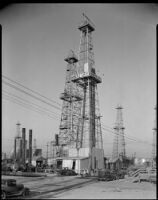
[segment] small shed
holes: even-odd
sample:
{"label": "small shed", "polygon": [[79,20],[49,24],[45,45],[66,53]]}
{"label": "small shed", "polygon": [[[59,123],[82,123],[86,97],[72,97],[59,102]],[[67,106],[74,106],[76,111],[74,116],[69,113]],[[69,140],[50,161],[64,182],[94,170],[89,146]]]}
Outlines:
{"label": "small shed", "polygon": [[76,173],[80,173],[80,171],[84,169],[88,169],[89,159],[89,157],[58,157],[60,158],[56,158],[57,166],[57,168],[66,168],[74,170]]}
{"label": "small shed", "polygon": [[41,156],[37,156],[39,157],[34,157],[32,161],[32,165],[35,166],[41,167],[42,165],[47,163],[47,159]]}

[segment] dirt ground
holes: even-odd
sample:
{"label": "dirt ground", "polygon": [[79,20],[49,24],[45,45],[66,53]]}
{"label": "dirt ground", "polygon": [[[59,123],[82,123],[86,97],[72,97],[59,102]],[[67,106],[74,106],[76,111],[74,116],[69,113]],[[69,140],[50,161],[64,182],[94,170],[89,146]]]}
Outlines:
{"label": "dirt ground", "polygon": [[156,199],[156,184],[154,184],[147,182],[136,183],[132,183],[132,180],[128,179],[123,179],[112,181],[107,182],[105,181],[98,181],[96,180],[92,182],[89,182],[83,185],[78,185],[74,188],[64,190],[56,192],[53,190],[56,189],[66,187],[66,186],[87,181],[86,179],[81,179],[78,177],[59,177],[55,175],[50,175],[52,176],[44,177],[20,177],[6,176],[2,176],[2,178],[11,178],[16,179],[18,183],[22,183],[27,187],[29,187],[33,196],[32,195],[27,198],[30,199]]}
{"label": "dirt ground", "polygon": [[55,195],[55,198],[68,199],[156,199],[156,184],[148,183],[150,182],[132,183],[131,181],[123,179],[124,180],[120,180],[108,182],[100,181],[96,183],[94,183],[75,189],[66,192],[61,194]]}

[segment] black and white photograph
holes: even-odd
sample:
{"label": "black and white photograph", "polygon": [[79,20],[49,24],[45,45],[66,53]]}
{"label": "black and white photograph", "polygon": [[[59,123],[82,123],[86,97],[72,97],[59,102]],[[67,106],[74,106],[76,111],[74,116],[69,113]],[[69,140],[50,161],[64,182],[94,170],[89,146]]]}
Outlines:
{"label": "black and white photograph", "polygon": [[157,184],[157,108],[156,89],[157,75],[157,37],[156,33],[158,21],[158,3],[7,3],[1,7],[0,12],[2,63],[1,73],[2,89],[2,110],[1,115],[2,119],[1,138],[1,199],[157,199],[157,194],[156,188]]}

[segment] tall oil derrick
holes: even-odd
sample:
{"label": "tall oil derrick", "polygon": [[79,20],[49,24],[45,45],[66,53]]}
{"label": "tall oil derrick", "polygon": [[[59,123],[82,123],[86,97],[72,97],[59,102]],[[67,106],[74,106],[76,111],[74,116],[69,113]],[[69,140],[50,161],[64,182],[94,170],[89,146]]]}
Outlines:
{"label": "tall oil derrick", "polygon": [[114,128],[115,133],[113,145],[113,151],[112,158],[115,159],[120,158],[118,157],[124,158],[125,156],[125,146],[124,131],[125,127],[124,129],[123,123],[122,110],[123,108],[119,105],[115,108],[117,109],[117,113],[116,122]]}
{"label": "tall oil derrick", "polygon": [[[152,150],[152,160],[154,160],[155,159],[157,155],[156,154],[156,149],[157,143],[156,145],[157,137],[156,133],[157,134],[156,120],[155,118],[154,124],[153,133],[153,137]],[[156,106],[155,109],[156,111]]]}
{"label": "tall oil derrick", "polygon": [[65,156],[68,154],[63,150],[65,149],[72,148],[76,148],[77,135],[78,133],[79,118],[81,110],[81,105],[82,97],[80,92],[80,88],[78,87],[76,83],[72,82],[72,80],[74,77],[76,73],[76,65],[78,61],[77,57],[76,56],[72,50],[70,50],[68,57],[64,59],[67,63],[66,75],[66,79],[64,93],[61,94],[60,99],[63,100],[62,110],[61,117],[60,125],[59,140],[59,148],[60,146],[59,152],[59,156]]}
{"label": "tall oil derrick", "polygon": [[89,171],[90,171],[96,168],[94,162],[95,164],[96,157],[92,158],[94,156],[91,154],[95,154],[93,150],[96,148],[100,149],[102,153],[102,160],[103,158],[103,151],[102,136],[100,118],[98,99],[97,90],[97,84],[101,83],[101,78],[96,74],[93,48],[92,37],[92,33],[95,29],[95,26],[85,14],[83,14],[83,20],[81,24],[78,28],[81,32],[80,42],[79,55],[79,64],[77,68],[77,74],[73,81],[74,82],[78,84],[82,90],[83,99],[82,103],[81,116],[79,127],[78,148],[88,148],[89,154]]}

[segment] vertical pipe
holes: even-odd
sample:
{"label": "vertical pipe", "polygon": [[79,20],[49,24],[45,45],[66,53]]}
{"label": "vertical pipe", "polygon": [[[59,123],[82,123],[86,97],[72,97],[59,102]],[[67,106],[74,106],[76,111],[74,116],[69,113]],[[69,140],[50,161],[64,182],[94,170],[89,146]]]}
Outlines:
{"label": "vertical pipe", "polygon": [[20,139],[20,145],[19,152],[20,154],[19,153],[20,159],[21,161],[22,157],[22,139]]}
{"label": "vertical pipe", "polygon": [[[28,152],[27,149],[28,151],[27,146],[27,140],[25,138],[25,162],[28,157],[28,155],[27,152]],[[26,138],[26,135],[25,136]]]}
{"label": "vertical pipe", "polygon": [[81,144],[80,146],[82,149],[83,145],[83,133],[84,129],[85,115],[85,111],[86,97],[86,91],[87,87],[85,84],[83,89],[84,91],[83,107],[82,114],[82,124],[81,137]]}
{"label": "vertical pipe", "polygon": [[91,162],[90,166],[90,170],[93,169],[94,169],[94,165],[91,163],[94,163],[94,158],[92,161],[93,155],[92,157],[93,146],[94,148],[96,143],[95,138],[95,84],[93,80],[91,79],[89,79],[89,119],[90,117],[89,122],[89,139],[90,155],[90,164]]}
{"label": "vertical pipe", "polygon": [[25,135],[25,128],[22,128],[22,161],[25,166],[25,158],[26,148]]}
{"label": "vertical pipe", "polygon": [[32,130],[30,128],[29,133],[29,163],[31,166],[32,160]]}
{"label": "vertical pipe", "polygon": [[14,143],[14,161],[16,161],[16,138],[15,136]]}

